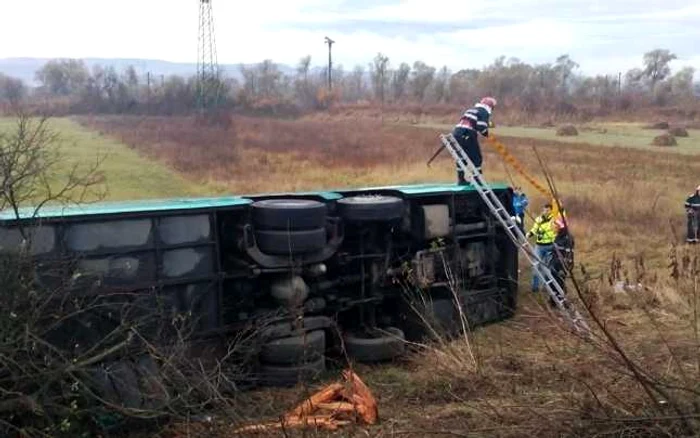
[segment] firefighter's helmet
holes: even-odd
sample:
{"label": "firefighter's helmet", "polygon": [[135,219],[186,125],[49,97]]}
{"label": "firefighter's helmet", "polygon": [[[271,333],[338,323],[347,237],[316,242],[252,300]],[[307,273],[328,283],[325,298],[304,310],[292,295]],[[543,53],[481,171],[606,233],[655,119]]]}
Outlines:
{"label": "firefighter's helmet", "polygon": [[496,107],[497,103],[496,99],[492,97],[483,97],[480,102],[482,104],[488,106],[493,109],[494,108]]}

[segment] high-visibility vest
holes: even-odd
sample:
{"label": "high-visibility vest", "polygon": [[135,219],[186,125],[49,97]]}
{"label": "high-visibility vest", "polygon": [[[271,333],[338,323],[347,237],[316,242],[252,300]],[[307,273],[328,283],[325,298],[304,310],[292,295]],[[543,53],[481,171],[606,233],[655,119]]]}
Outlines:
{"label": "high-visibility vest", "polygon": [[535,220],[535,222],[530,232],[536,236],[536,243],[540,245],[546,245],[551,244],[555,241],[556,234],[553,227],[553,217],[549,216],[539,215]]}

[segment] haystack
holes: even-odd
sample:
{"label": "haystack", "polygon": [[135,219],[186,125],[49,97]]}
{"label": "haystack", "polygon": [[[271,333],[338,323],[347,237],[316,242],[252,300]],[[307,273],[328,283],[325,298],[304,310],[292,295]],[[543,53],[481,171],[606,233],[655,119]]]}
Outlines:
{"label": "haystack", "polygon": [[673,136],[676,137],[687,137],[689,136],[688,132],[685,128],[681,127],[676,127],[669,129],[668,133]]}
{"label": "haystack", "polygon": [[676,140],[674,136],[670,134],[662,134],[662,135],[655,137],[651,145],[667,147],[668,146],[676,146],[677,144]]}
{"label": "haystack", "polygon": [[644,127],[647,129],[650,129],[665,130],[669,129],[669,124],[668,122],[662,121],[663,122],[658,122],[650,124]]}
{"label": "haystack", "polygon": [[563,125],[558,128],[556,132],[557,137],[558,136],[576,136],[578,135],[578,131],[575,126],[571,125]]}

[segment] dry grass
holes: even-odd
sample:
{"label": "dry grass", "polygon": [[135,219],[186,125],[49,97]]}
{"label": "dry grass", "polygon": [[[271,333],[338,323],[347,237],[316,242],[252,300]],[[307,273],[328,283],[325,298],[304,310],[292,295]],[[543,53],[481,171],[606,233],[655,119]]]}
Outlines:
{"label": "dry grass", "polygon": [[[578,125],[579,135],[568,137],[556,136],[556,130],[550,127],[508,126],[500,124],[493,131],[496,135],[523,138],[529,138],[546,141],[557,141],[563,146],[573,143],[582,143],[599,146],[626,147],[655,152],[659,152],[659,148],[651,145],[652,137],[665,133],[663,130],[651,131],[643,128],[639,123],[616,123],[603,121],[599,123]],[[689,138],[676,138],[678,147],[663,149],[664,152],[681,154],[696,155],[700,152],[697,141],[693,140],[699,133],[695,131],[689,131]],[[430,129],[450,130],[453,124],[425,124],[420,126]]]}
{"label": "dry grass", "polygon": [[[106,117],[80,120],[85,124],[122,140],[140,153],[167,163],[198,181],[220,183],[234,193],[321,189],[328,190],[342,187],[435,181],[454,182],[454,168],[445,152],[429,169],[424,163],[438,145],[437,138],[438,130],[381,124],[377,121],[286,121],[237,117],[230,128],[196,126],[191,118],[128,118]],[[501,137],[502,141],[535,177],[541,178],[540,165],[533,148],[537,150],[554,177],[570,215],[570,221],[576,234],[580,260],[599,269],[606,267],[613,251],[624,258],[643,256],[654,266],[663,266],[669,242],[680,240],[684,222],[682,204],[690,189],[696,185],[700,164],[685,157],[630,149],[530,139]],[[527,183],[504,166],[491,147],[482,141],[487,179],[518,183],[528,191]],[[532,214],[536,214],[545,198],[530,190]]]}
{"label": "dry grass", "polygon": [[[577,259],[584,267],[587,299],[632,359],[656,378],[687,388],[688,375],[700,382],[693,308],[697,300],[696,279],[697,250],[672,246],[684,238],[683,200],[697,183],[700,163],[685,156],[623,148],[502,136],[503,143],[536,177],[542,176],[538,154],[556,182],[577,240]],[[609,346],[595,348],[565,334],[559,322],[543,308],[541,299],[525,295],[516,319],[473,333],[468,352],[463,344],[456,343],[436,353],[416,354],[408,362],[392,367],[358,367],[358,371],[378,394],[383,422],[370,436],[425,436],[428,431],[443,430],[481,436],[585,436],[594,432],[614,436],[652,431],[657,437],[678,432],[672,414],[651,403]],[[231,128],[195,127],[190,119],[140,119],[106,118],[83,120],[84,124],[125,141],[139,152],[169,164],[197,180],[223,182],[233,193],[337,188],[349,186],[454,180],[454,166],[445,154],[427,169],[424,162],[437,147],[437,130],[369,121],[327,120],[285,121],[236,117]],[[257,416],[274,417],[302,397],[297,389],[255,393],[252,400]],[[490,180],[512,181],[528,190],[527,182],[504,167],[496,153],[484,142],[486,177]],[[531,212],[536,213],[545,198],[531,190]],[[361,430],[349,430],[341,436],[368,436]],[[641,288],[615,290],[615,286],[642,284]],[[470,363],[469,352],[476,352],[477,368]],[[164,436],[187,436],[180,429]],[[526,269],[522,281],[530,280]]]}
{"label": "dry grass", "polygon": [[[164,161],[182,172],[202,180],[224,182],[234,192],[281,190],[325,189],[360,184],[393,183],[397,172],[401,181],[423,179],[426,172],[416,173],[412,166],[424,160],[438,144],[436,133],[419,129],[394,126],[384,126],[378,121],[366,121],[355,123],[331,123],[319,121],[298,122],[246,117],[236,117],[230,127],[200,126],[191,118],[173,118],[101,117],[79,119],[85,125],[113,136],[145,155]],[[374,172],[378,165],[384,172]]]}
{"label": "dry grass", "polygon": [[[380,408],[380,424],[369,429],[351,427],[336,433],[288,431],[286,436],[369,436],[373,437],[474,436],[519,437],[536,435],[542,437],[580,436],[681,436],[678,422],[669,406],[669,401],[680,401],[686,412],[692,412],[693,391],[699,391],[697,344],[684,316],[671,312],[665,301],[648,303],[633,296],[626,297],[635,305],[626,310],[600,305],[599,313],[633,362],[644,369],[649,377],[663,382],[664,387],[677,387],[683,390],[667,389],[674,399],[658,398],[659,403],[653,405],[616,353],[607,345],[585,343],[567,333],[558,317],[550,313],[536,297],[525,296],[518,315],[512,320],[475,331],[469,335],[469,344],[460,339],[439,347],[421,347],[404,361],[382,366],[356,365],[355,371],[365,380],[377,397]],[[298,387],[286,389],[267,389],[249,393],[251,410],[243,414],[257,418],[273,419],[315,389]],[[162,433],[161,438],[196,436],[205,431],[211,436],[228,437],[235,426],[229,426],[225,418],[220,418],[208,425],[176,425]],[[606,289],[597,289],[603,300],[612,299]],[[281,436],[272,432],[255,436]],[[685,305],[693,296],[684,295]],[[476,365],[470,358],[474,354]]]}
{"label": "dry grass", "polygon": [[[650,125],[666,126],[657,129],[668,129],[669,123],[689,125],[696,125],[700,119],[700,108],[696,105],[669,106],[665,107],[646,106],[640,102],[629,101],[625,97],[617,101],[578,103],[574,106],[564,103],[550,107],[524,107],[513,102],[500,102],[497,110],[496,123],[515,126],[529,125],[538,127],[544,123],[554,126],[556,124],[578,124],[596,122],[635,122]],[[476,102],[468,99],[457,103],[425,104],[388,104],[380,105],[370,102],[351,104],[343,103],[335,105],[329,110],[304,115],[305,119],[318,120],[355,120],[359,118],[381,120],[388,123],[423,124],[454,123],[464,108],[472,105]],[[662,121],[665,125],[657,124]]]}

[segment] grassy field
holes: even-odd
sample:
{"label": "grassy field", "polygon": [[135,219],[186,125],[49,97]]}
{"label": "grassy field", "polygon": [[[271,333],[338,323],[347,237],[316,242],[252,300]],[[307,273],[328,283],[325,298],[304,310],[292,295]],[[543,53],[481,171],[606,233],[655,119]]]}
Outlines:
{"label": "grassy field", "polygon": [[[604,146],[633,148],[657,152],[664,152],[684,154],[700,154],[700,130],[694,129],[688,130],[689,136],[684,138],[676,137],[678,145],[674,147],[661,147],[651,145],[653,138],[666,132],[659,130],[644,129],[641,124],[611,123],[600,124],[578,126],[579,136],[562,137],[556,135],[556,128],[509,126],[498,126],[492,130],[495,135],[501,136],[536,139],[561,142],[563,147],[572,144],[587,144]],[[419,124],[414,126],[423,127],[433,130],[450,131],[453,125],[443,124]]]}
{"label": "grassy field", "polygon": [[[235,193],[322,189],[356,186],[455,180],[454,168],[445,152],[429,169],[425,163],[436,148],[438,130],[385,124],[374,121],[358,121],[354,123],[319,121],[284,121],[267,119],[237,118],[231,127],[193,127],[191,119],[167,119],[107,118],[82,121],[93,130],[103,132],[131,146],[142,155],[158,160],[204,184],[218,183]],[[502,140],[530,173],[542,182],[542,170],[531,148],[536,147],[555,179],[570,214],[572,226],[578,235],[581,260],[601,268],[606,266],[613,251],[627,257],[644,256],[658,266],[663,266],[667,246],[681,237],[684,218],[682,206],[685,198],[696,185],[700,164],[677,154],[665,154],[628,148],[612,148],[580,143],[575,147],[563,147],[561,142],[502,136]],[[484,145],[486,175],[490,179],[522,185],[532,199],[531,214],[536,214],[545,198],[530,188],[525,180],[508,168],[489,146]]]}
{"label": "grassy field", "polygon": [[[50,120],[51,129],[58,133],[60,140],[58,144],[62,158],[62,167],[57,169],[57,173],[66,172],[75,164],[87,166],[91,165],[99,159],[103,160],[99,168],[106,180],[106,200],[121,200],[188,196],[209,194],[217,189],[213,186],[206,186],[188,180],[164,164],[154,162],[145,158],[135,151],[119,141],[95,131],[87,130],[72,120],[64,118]],[[14,119],[2,118],[0,122],[0,131],[10,132],[16,123]]]}
{"label": "grassy field", "polygon": [[[522,290],[518,313],[511,321],[477,330],[468,341],[419,347],[416,353],[394,366],[357,366],[357,370],[379,397],[382,424],[368,431],[352,428],[334,436],[569,436],[587,436],[595,432],[605,436],[635,436],[651,431],[646,436],[678,436],[675,413],[649,398],[608,341],[586,345],[561,329],[561,322],[546,310],[542,299]],[[670,154],[651,149],[582,143],[586,134],[576,137],[576,147],[552,138],[527,138],[522,131],[495,131],[532,176],[542,181],[542,170],[532,148],[537,150],[557,183],[577,242],[577,276],[584,286],[585,298],[628,355],[649,377],[672,387],[665,395],[686,402],[687,392],[674,393],[679,387],[700,390],[700,363],[698,356],[697,284],[700,261],[698,248],[677,246],[683,239],[685,218],[682,201],[699,182],[700,163],[681,154]],[[424,163],[436,148],[439,129],[383,123],[373,120],[342,121],[324,120],[289,121],[235,117],[231,126],[202,126],[187,118],[104,117],[79,120],[83,125],[131,147],[138,156],[150,158],[204,184],[220,184],[233,193],[318,189],[433,181],[454,181],[454,165],[444,153],[429,169]],[[275,418],[305,395],[304,387],[285,390],[264,390],[244,395],[238,415],[250,419]],[[545,198],[532,189],[520,175],[507,168],[492,149],[484,145],[486,178],[521,185],[531,197],[531,215],[536,214]],[[160,434],[165,438],[216,434],[213,426],[176,425]],[[637,292],[615,292],[613,286],[619,282],[643,285]],[[232,436],[225,420],[218,436]],[[523,266],[522,282],[527,285],[530,271]],[[290,434],[286,436],[327,436],[323,434]]]}

